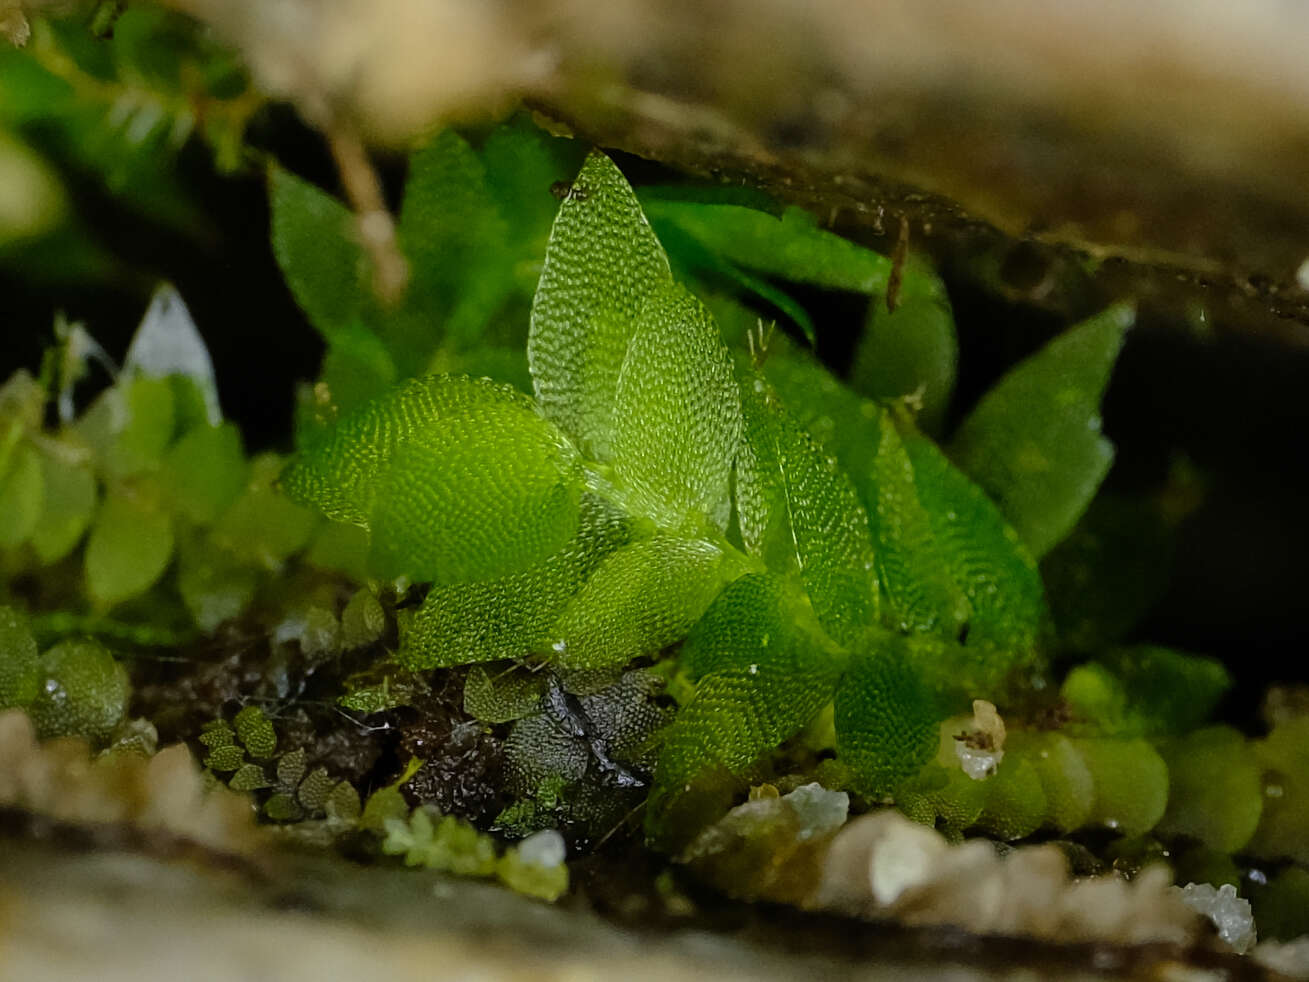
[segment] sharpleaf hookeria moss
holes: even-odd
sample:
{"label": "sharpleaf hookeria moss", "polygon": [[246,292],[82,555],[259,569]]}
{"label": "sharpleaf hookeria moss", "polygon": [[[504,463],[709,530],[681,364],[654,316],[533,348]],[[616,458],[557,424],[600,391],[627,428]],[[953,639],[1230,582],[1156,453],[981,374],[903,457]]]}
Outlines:
{"label": "sharpleaf hookeria moss", "polygon": [[[808,355],[779,339],[752,361],[728,351],[710,309],[674,278],[668,258],[631,187],[607,156],[591,153],[558,210],[532,306],[528,359],[535,399],[485,379],[436,374],[404,382],[310,435],[281,482],[292,498],[369,529],[375,570],[434,584],[404,632],[399,659],[418,670],[516,657],[564,671],[619,668],[683,642],[679,665],[695,690],[660,740],[646,827],[657,837],[685,835],[675,819],[707,775],[740,776],[835,701],[835,747],[851,786],[873,796],[891,793],[936,754],[939,721],[973,697],[1001,697],[1016,667],[1038,670],[1046,610],[1034,555],[1066,532],[1102,479],[1110,450],[1098,433],[1097,407],[1107,370],[1131,316],[1115,309],[1082,325],[1012,372],[960,429],[959,443],[1007,514],[915,426],[909,413],[862,399],[835,383]],[[705,214],[664,204],[664,215],[727,262],[747,266],[786,243],[798,274],[836,283],[863,264],[875,290],[881,260],[796,220],[726,205],[705,205]],[[719,229],[739,226],[741,234],[725,244],[703,229],[725,208]],[[1035,488],[1045,471],[1061,478],[1044,497]],[[1084,346],[1107,353],[1096,362],[1069,356]]]}

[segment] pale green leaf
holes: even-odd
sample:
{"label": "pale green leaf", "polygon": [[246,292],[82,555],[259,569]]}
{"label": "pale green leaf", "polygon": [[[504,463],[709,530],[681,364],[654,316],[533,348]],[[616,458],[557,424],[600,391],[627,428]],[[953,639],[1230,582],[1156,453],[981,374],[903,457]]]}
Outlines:
{"label": "pale green leaf", "polygon": [[651,517],[664,526],[678,528],[707,515],[721,530],[729,516],[731,467],[740,443],[741,423],[740,398],[727,353],[706,308],[682,287],[674,285],[652,292],[637,319],[637,330],[630,343],[617,382],[614,404],[613,467],[616,480],[631,497],[632,510]]}
{"label": "pale green leaf", "polygon": [[245,485],[247,468],[239,431],[232,423],[216,426],[201,425],[193,428],[179,439],[168,451],[164,461],[161,479],[165,491],[177,511],[192,521],[204,525],[211,524],[235,499]]}
{"label": "pale green leaf", "polygon": [[84,563],[87,586],[90,595],[99,606],[107,607],[139,595],[148,589],[161,577],[173,554],[174,539],[171,516],[153,505],[126,494],[107,496],[98,510],[87,544]]}
{"label": "pale green leaf", "polygon": [[566,609],[552,632],[551,661],[565,668],[597,668],[620,665],[642,655],[654,653],[684,637],[722,588],[728,575],[721,549],[709,542],[659,533],[622,548],[605,560]]}
{"label": "pale green leaf", "polygon": [[746,377],[741,386],[746,431],[737,464],[737,507],[743,541],[749,552],[762,558],[772,571],[783,574],[797,573],[824,627],[841,643],[850,643],[878,617],[878,587],[867,515],[848,476],[781,405],[773,388],[759,375]]}
{"label": "pale green leaf", "polygon": [[97,501],[96,481],[91,468],[83,463],[72,460],[56,449],[42,454],[43,486],[43,501],[41,514],[31,533],[31,543],[40,561],[48,565],[64,557],[78,544],[90,523]]}
{"label": "pale green leaf", "polygon": [[671,279],[667,260],[628,183],[610,159],[598,151],[589,155],[555,219],[538,288],[532,308],[528,355],[536,393],[544,412],[576,440],[580,449],[594,460],[609,460],[616,421],[615,402],[620,373],[646,297]]}
{"label": "pale green leaf", "polygon": [[1069,330],[1008,372],[980,401],[958,429],[950,448],[951,457],[995,500],[1035,556],[1041,556],[1067,535],[1089,504],[1113,461],[1113,446],[1101,433],[1099,404],[1134,312],[1129,306],[1115,306]]}
{"label": "pale green leaf", "polygon": [[43,508],[44,479],[41,456],[31,445],[23,444],[12,453],[7,471],[0,476],[0,548],[12,548],[25,542],[38,525]]}
{"label": "pale green leaf", "polygon": [[577,532],[573,539],[551,557],[525,570],[495,580],[434,586],[402,635],[402,643],[397,658],[407,667],[418,670],[483,661],[520,658],[532,653],[548,652],[551,630],[563,609],[605,557],[630,540],[630,521],[601,498],[591,494],[582,494]]}

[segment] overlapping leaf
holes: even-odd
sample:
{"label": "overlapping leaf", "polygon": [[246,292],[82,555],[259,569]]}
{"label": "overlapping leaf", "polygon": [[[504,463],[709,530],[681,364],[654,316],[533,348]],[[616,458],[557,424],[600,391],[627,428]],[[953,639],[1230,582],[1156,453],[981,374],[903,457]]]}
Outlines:
{"label": "overlapping leaf", "polygon": [[1115,306],[1067,331],[1036,354],[1014,367],[986,394],[961,425],[950,446],[951,456],[997,503],[1035,556],[1039,557],[1064,538],[1084,512],[1109,469],[1114,455],[1113,445],[1100,433],[1099,404],[1127,330],[1135,317],[1131,307]]}

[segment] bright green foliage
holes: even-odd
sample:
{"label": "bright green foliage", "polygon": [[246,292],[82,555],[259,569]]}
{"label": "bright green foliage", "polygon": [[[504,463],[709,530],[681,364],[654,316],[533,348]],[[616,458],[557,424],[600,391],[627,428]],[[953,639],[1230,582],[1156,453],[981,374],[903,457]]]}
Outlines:
{"label": "bright green foliage", "polygon": [[[629,492],[632,509],[653,517],[662,526],[678,528],[701,523],[706,514],[721,530],[726,524],[730,507],[729,489],[731,469],[740,442],[741,420],[740,398],[727,355],[710,315],[700,302],[677,284],[654,289],[641,308],[616,381],[611,441],[613,472],[621,490]],[[562,239],[558,229],[551,246]]]}
{"label": "bright green foliage", "polygon": [[867,321],[855,353],[851,376],[851,385],[865,396],[884,401],[900,400],[915,411],[917,423],[927,432],[938,433],[950,401],[957,371],[958,345],[952,312],[942,285],[926,265],[910,258],[906,266],[906,288],[919,295],[904,296],[892,311],[877,299],[870,305]]}
{"label": "bright green foliage", "polygon": [[96,603],[106,608],[144,592],[161,577],[173,554],[174,538],[170,516],[152,503],[123,495],[106,498],[100,506],[90,532],[85,553],[85,574],[89,594]]}
{"label": "bright green foliage", "polygon": [[1074,668],[1065,679],[1061,694],[1077,718],[1096,732],[1108,734],[1161,736],[1183,734],[1205,722],[1232,682],[1223,665],[1215,659],[1187,654],[1156,646],[1138,646],[1107,651],[1096,661]]}
{"label": "bright green foliage", "polygon": [[1073,740],[1059,733],[1021,733],[1012,735],[1006,753],[1024,758],[1031,763],[1039,778],[1047,809],[1048,821],[1055,829],[1067,831],[1080,828],[1088,822],[1095,800],[1095,783],[1089,768]]}
{"label": "bright green foliage", "polygon": [[994,775],[981,782],[984,791],[983,806],[976,822],[978,828],[1001,839],[1012,840],[1022,838],[1034,832],[1042,826],[1051,810],[1051,803],[1047,800],[1041,775],[1033,761],[1016,755],[1001,764]]}
{"label": "bright green foliage", "polygon": [[[607,156],[595,151],[587,159],[557,215],[532,309],[528,353],[536,394],[544,412],[570,434],[584,454],[602,463],[612,459],[618,418],[615,410],[620,378],[646,299],[671,280],[667,259],[625,178]],[[650,354],[667,349],[659,344]]]}
{"label": "bright green foliage", "polygon": [[204,525],[212,524],[235,499],[245,484],[246,462],[238,430],[230,422],[213,427],[202,423],[183,435],[168,450],[163,463],[163,480],[171,495],[173,508],[193,522]]}
{"label": "bright green foliage", "polygon": [[495,841],[465,821],[450,815],[435,817],[427,809],[414,809],[408,820],[388,819],[385,824],[386,835],[381,848],[386,854],[403,856],[405,864],[466,876],[489,876],[495,873],[497,859]]}
{"label": "bright green foliage", "polygon": [[607,555],[630,540],[630,522],[615,508],[593,493],[581,496],[577,535],[553,556],[526,569],[495,580],[435,586],[403,634],[399,660],[409,668],[418,669],[521,657],[547,648],[554,624],[567,604]]}
{"label": "bright green foliage", "polygon": [[35,529],[41,515],[44,486],[41,457],[32,447],[22,446],[12,453],[6,473],[0,473],[0,513],[6,517],[0,528],[0,548],[17,546],[25,542]]}
{"label": "bright green foliage", "polygon": [[742,383],[745,437],[737,467],[737,500],[741,534],[748,552],[760,557],[775,573],[797,573],[825,629],[839,642],[850,644],[878,619],[878,587],[867,517],[850,480],[786,411],[765,379],[757,376]]}
{"label": "bright green foliage", "polygon": [[554,628],[550,648],[558,665],[565,668],[599,668],[622,665],[640,656],[653,653],[684,638],[731,576],[722,551],[708,541],[660,533],[632,543],[609,556],[565,609]]}
{"label": "bright green foliage", "polygon": [[89,639],[61,641],[40,657],[41,679],[36,697],[27,708],[41,737],[80,736],[94,742],[104,741],[123,717],[129,694],[129,684],[126,672],[103,645]]}
{"label": "bright green foliage", "polygon": [[1126,331],[1135,317],[1131,307],[1115,306],[1075,327],[1008,372],[980,401],[955,434],[950,449],[952,458],[990,494],[1036,556],[1042,556],[1068,534],[1089,504],[1109,469],[1114,453],[1112,445],[1100,432],[1099,405]]}
{"label": "bright green foliage", "polygon": [[1258,826],[1263,806],[1263,777],[1254,749],[1239,732],[1227,727],[1210,727],[1166,743],[1160,748],[1170,776],[1169,804],[1158,831],[1164,835],[1187,836],[1223,853],[1236,853],[1246,846]]}
{"label": "bright green foliage", "polygon": [[96,508],[97,490],[95,478],[90,468],[56,451],[42,453],[43,487],[41,513],[31,532],[30,542],[40,561],[47,566],[64,557],[78,544],[88,527]]}
{"label": "bright green foliage", "polygon": [[292,501],[277,488],[277,479],[285,463],[277,454],[258,454],[249,462],[248,481],[241,494],[212,527],[212,541],[243,561],[265,569],[277,569],[286,559],[306,547],[317,525],[316,515]]}
{"label": "bright green foliage", "polygon": [[839,756],[854,769],[857,790],[872,795],[886,794],[919,769],[937,749],[939,713],[933,699],[904,651],[892,641],[871,652],[859,652],[852,657],[849,671],[835,695],[835,726]]}
{"label": "bright green foliage", "polygon": [[1077,748],[1087,766],[1095,786],[1096,794],[1089,818],[1090,823],[1105,825],[1129,837],[1142,834],[1153,828],[1164,815],[1168,797],[1169,779],[1167,765],[1150,743],[1140,738],[1097,738],[1078,741]]}
{"label": "bright green foliage", "polygon": [[26,617],[15,608],[0,605],[0,709],[28,706],[36,696],[41,679],[37,644],[29,628]]}

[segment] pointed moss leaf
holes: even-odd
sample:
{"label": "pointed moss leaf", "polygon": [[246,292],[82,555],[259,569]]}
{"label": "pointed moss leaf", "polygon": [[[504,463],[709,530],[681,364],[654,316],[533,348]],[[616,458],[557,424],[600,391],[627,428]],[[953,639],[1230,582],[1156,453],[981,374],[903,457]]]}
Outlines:
{"label": "pointed moss leaf", "polygon": [[270,173],[271,229],[273,251],[294,297],[313,326],[330,342],[338,332],[348,330],[359,318],[367,295],[365,259],[357,238],[352,214],[342,203],[311,184],[280,168],[274,168]]}
{"label": "pointed moss leaf", "polygon": [[162,483],[176,510],[192,521],[202,525],[211,524],[235,499],[245,485],[247,466],[239,432],[233,424],[226,423],[219,426],[202,425],[194,427],[170,448],[164,460]]}
{"label": "pointed moss leaf", "polygon": [[528,355],[536,393],[546,414],[572,436],[586,455],[603,462],[610,458],[615,424],[615,401],[620,371],[645,298],[671,279],[667,260],[628,183],[610,159],[597,151],[589,155],[556,217],[532,309]]}
{"label": "pointed moss leaf", "polygon": [[[549,427],[523,419],[536,413],[531,401],[507,386],[460,376],[432,376],[412,379],[359,407],[330,429],[316,434],[280,476],[281,487],[293,500],[316,507],[333,520],[368,526],[381,476],[398,448],[448,442],[456,431],[469,432],[480,425],[494,432],[497,425],[548,434]],[[554,445],[556,438],[540,436],[537,443]],[[465,450],[475,455],[475,446]]]}
{"label": "pointed moss leaf", "polygon": [[44,479],[40,453],[33,447],[24,443],[12,453],[7,472],[0,474],[0,537],[0,548],[12,548],[25,542],[37,526],[43,510]]}
{"label": "pointed moss leaf", "polygon": [[474,340],[503,301],[512,284],[512,257],[508,226],[490,192],[483,163],[464,139],[451,131],[444,131],[411,156],[398,227],[398,238],[410,262],[410,301],[438,318],[445,335],[461,345]]}
{"label": "pointed moss leaf", "polygon": [[741,422],[740,398],[727,353],[710,315],[700,302],[680,286],[671,285],[652,292],[637,319],[637,327],[620,370],[615,393],[612,450],[615,477],[631,492],[634,507],[663,525],[675,528],[706,514],[721,530],[729,517],[731,468],[740,442]]}
{"label": "pointed moss leaf", "polygon": [[40,561],[48,565],[64,557],[77,545],[90,523],[97,501],[96,481],[91,468],[84,463],[71,459],[56,449],[41,455],[43,478],[43,503],[40,516],[31,532],[31,543]]}
{"label": "pointed moss leaf", "polygon": [[1100,432],[1099,404],[1134,312],[1129,306],[1115,306],[1067,331],[1011,370],[984,396],[958,429],[950,448],[952,458],[993,497],[1036,557],[1042,555],[1067,535],[1089,504],[1113,461],[1113,446]]}
{"label": "pointed moss leaf", "polygon": [[850,479],[785,409],[768,383],[758,375],[744,380],[741,388],[746,432],[738,460],[736,492],[741,533],[748,551],[762,558],[777,573],[797,572],[823,625],[840,642],[849,643],[878,617],[878,589],[868,518]]}
{"label": "pointed moss leaf", "polygon": [[124,357],[123,378],[142,376],[159,379],[185,380],[192,394],[197,417],[214,426],[222,420],[213,365],[208,349],[183,299],[174,287],[164,283],[155,290],[146,313],[136,331]]}
{"label": "pointed moss leaf", "polygon": [[0,605],[0,709],[26,706],[36,697],[40,679],[37,644],[30,630],[26,616],[12,607]]}
{"label": "pointed moss leaf", "polygon": [[659,759],[655,783],[663,792],[676,794],[680,787],[702,771],[720,767],[735,775],[803,727],[830,698],[844,664],[843,655],[828,642],[782,579],[770,575],[750,574],[735,581],[723,591],[693,630],[683,648],[683,665],[697,681],[694,695],[669,728]]}
{"label": "pointed moss leaf", "polygon": [[403,633],[398,659],[408,668],[419,670],[483,661],[520,658],[534,652],[548,651],[549,634],[563,609],[605,557],[630,540],[630,523],[613,507],[594,495],[583,494],[580,504],[577,532],[573,539],[551,557],[523,571],[490,581],[460,583],[434,587]]}
{"label": "pointed moss leaf", "polygon": [[[455,394],[458,407],[442,414],[395,448],[379,475],[368,515],[374,568],[388,575],[402,574],[440,583],[491,579],[524,570],[558,552],[576,533],[582,478],[580,458],[555,426],[538,413],[526,396],[483,381],[473,384],[484,397],[474,401]],[[447,383],[462,388],[471,383]]]}
{"label": "pointed moss leaf", "polygon": [[153,505],[124,494],[107,497],[98,510],[87,544],[84,561],[88,592],[99,606],[108,607],[144,593],[161,577],[173,554],[174,540],[171,516]]}
{"label": "pointed moss leaf", "polygon": [[565,668],[597,668],[623,664],[642,655],[652,654],[684,637],[721,589],[728,574],[724,567],[722,550],[709,542],[660,533],[626,546],[607,558],[568,606],[552,632],[551,661]]}
{"label": "pointed moss leaf", "polygon": [[464,710],[482,722],[495,724],[511,722],[539,710],[546,680],[542,675],[511,668],[493,670],[480,665],[472,665],[468,671],[464,689]]}
{"label": "pointed moss leaf", "polygon": [[987,645],[997,649],[994,661],[997,679],[1008,669],[1029,661],[1047,611],[1037,565],[990,499],[945,457],[932,442],[911,430],[901,434],[914,471],[916,488],[950,572],[971,607],[967,638],[968,646]]}
{"label": "pointed moss leaf", "polygon": [[863,394],[880,400],[907,399],[915,410],[920,427],[929,432],[939,431],[953,391],[958,361],[958,346],[953,315],[941,288],[940,299],[931,296],[907,299],[890,312],[882,301],[871,303],[864,331],[856,350],[851,377],[851,384]]}
{"label": "pointed moss leaf", "polygon": [[878,650],[858,652],[851,657],[850,667],[836,691],[834,704],[838,757],[850,767],[858,790],[871,795],[885,795],[928,763],[937,751],[939,715],[931,695],[901,648],[892,641]]}
{"label": "pointed moss leaf", "polygon": [[[813,217],[801,209],[788,208],[780,216],[738,205],[650,199],[645,203],[651,220],[658,228],[671,224],[733,264],[781,278],[831,288],[880,295],[886,291],[893,265],[892,260],[817,227]],[[940,286],[934,277],[925,278],[912,266],[906,270],[901,289],[902,298],[937,295]]]}
{"label": "pointed moss leaf", "polygon": [[875,453],[864,458],[866,464],[858,471],[867,497],[871,497],[870,520],[876,550],[879,579],[886,596],[890,623],[900,630],[928,632],[954,639],[971,616],[972,608],[959,582],[952,574],[942,540],[937,538],[932,519],[919,497],[913,467],[897,429],[888,414],[877,413],[878,440]]}

